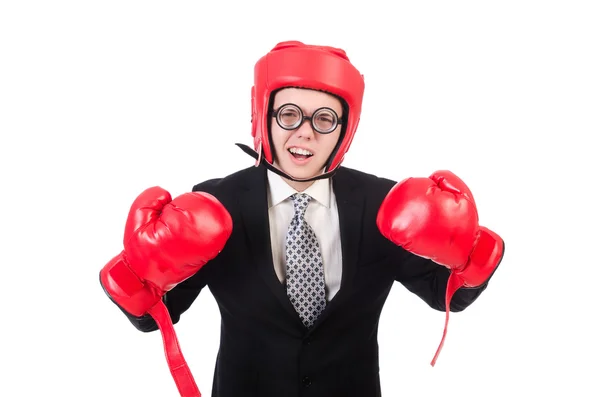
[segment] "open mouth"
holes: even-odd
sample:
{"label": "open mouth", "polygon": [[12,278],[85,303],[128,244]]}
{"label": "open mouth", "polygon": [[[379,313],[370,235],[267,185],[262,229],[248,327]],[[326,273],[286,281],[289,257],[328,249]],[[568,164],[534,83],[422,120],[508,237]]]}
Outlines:
{"label": "open mouth", "polygon": [[293,147],[292,147],[288,149],[288,151],[295,160],[300,161],[305,161],[312,157],[314,154],[311,152],[305,149]]}

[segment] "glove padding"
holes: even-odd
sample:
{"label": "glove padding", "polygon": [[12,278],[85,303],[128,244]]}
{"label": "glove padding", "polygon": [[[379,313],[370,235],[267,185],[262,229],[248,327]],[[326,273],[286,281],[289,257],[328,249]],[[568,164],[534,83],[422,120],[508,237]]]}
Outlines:
{"label": "glove padding", "polygon": [[210,194],[202,192],[192,192],[186,193],[172,200],[170,193],[159,187],[152,187],[140,194],[132,204],[126,224],[123,242],[124,250],[110,261],[101,271],[101,283],[111,298],[125,310],[135,316],[142,316],[161,299],[163,295],[175,286],[193,275],[222,250],[232,231],[232,221],[230,215],[220,202]]}
{"label": "glove padding", "polygon": [[138,318],[148,313],[154,318],[162,334],[166,357],[173,377],[182,396],[191,397],[201,395],[181,352],[169,313],[161,298],[178,284],[192,276],[223,249],[232,232],[232,219],[225,207],[212,195],[202,192],[190,192],[173,199],[167,191],[159,187],[152,187],[141,193],[131,206],[125,227],[123,251],[108,262],[100,272],[100,282],[107,295],[124,310]]}
{"label": "glove padding", "polygon": [[408,178],[396,184],[386,196],[379,210],[376,221],[379,229],[384,236],[397,245],[414,254],[429,259],[451,270],[446,291],[446,323],[441,343],[430,365],[434,365],[444,343],[449,315],[450,302],[455,292],[462,287],[479,287],[487,281],[501,261],[504,250],[504,242],[497,234],[480,225],[475,201],[470,190],[464,182],[450,171],[436,171],[428,178]]}

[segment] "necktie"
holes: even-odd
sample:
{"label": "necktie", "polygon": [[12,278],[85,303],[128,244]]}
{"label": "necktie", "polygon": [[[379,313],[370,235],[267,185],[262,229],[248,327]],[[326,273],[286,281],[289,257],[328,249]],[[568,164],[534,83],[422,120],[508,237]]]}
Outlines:
{"label": "necktie", "polygon": [[311,197],[304,193],[297,193],[292,196],[294,204],[294,215],[289,227],[286,239],[286,276],[287,294],[305,326],[310,329],[326,305],[325,284],[321,253],[315,233],[305,220],[304,215]]}

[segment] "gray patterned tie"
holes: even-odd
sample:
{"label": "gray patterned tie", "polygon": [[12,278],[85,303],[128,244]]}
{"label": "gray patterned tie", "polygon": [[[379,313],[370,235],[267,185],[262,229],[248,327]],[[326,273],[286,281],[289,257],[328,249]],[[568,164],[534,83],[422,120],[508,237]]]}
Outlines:
{"label": "gray patterned tie", "polygon": [[286,274],[287,294],[305,326],[310,329],[326,305],[325,285],[321,253],[315,233],[305,220],[304,215],[311,197],[305,193],[298,193],[291,196],[294,203],[294,215],[289,227],[286,239]]}

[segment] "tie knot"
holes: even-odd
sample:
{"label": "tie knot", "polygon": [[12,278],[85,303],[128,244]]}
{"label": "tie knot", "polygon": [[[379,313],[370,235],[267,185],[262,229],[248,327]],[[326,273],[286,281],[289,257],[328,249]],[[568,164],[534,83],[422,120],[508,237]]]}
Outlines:
{"label": "tie knot", "polygon": [[295,216],[298,215],[302,217],[303,217],[305,213],[311,198],[308,194],[304,193],[297,193],[293,195],[292,196],[292,197],[294,205]]}

